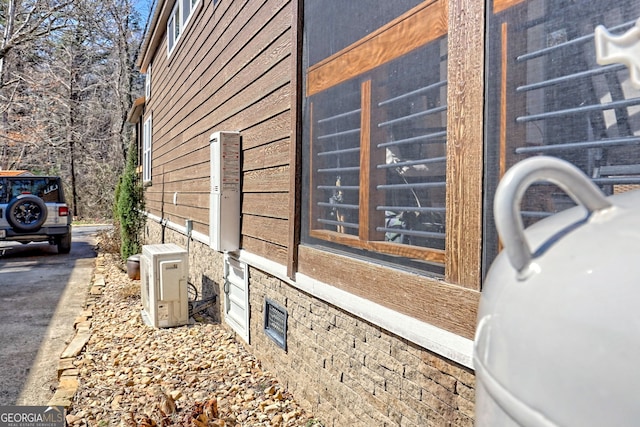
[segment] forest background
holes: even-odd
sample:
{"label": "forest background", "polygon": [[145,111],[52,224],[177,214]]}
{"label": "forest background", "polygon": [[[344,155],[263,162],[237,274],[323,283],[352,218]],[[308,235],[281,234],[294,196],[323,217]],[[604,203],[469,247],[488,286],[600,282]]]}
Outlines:
{"label": "forest background", "polygon": [[133,101],[144,93],[144,79],[134,67],[152,5],[128,0],[0,0],[0,141],[0,170],[26,170],[39,175],[58,175],[63,178],[68,201],[72,206],[74,218],[91,220],[112,218],[114,191],[125,166],[127,153],[136,129],[126,121]]}

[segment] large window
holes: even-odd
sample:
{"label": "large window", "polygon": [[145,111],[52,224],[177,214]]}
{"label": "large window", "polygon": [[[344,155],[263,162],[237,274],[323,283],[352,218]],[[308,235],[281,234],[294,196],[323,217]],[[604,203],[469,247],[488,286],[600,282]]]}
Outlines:
{"label": "large window", "polygon": [[151,173],[152,151],[152,115],[148,115],[150,116],[145,120],[144,124],[143,133],[143,183],[147,183],[151,182]]}
{"label": "large window", "polygon": [[302,65],[303,86],[301,154],[301,225],[296,272],[412,317],[466,337],[473,338],[480,284],[483,121],[484,4],[474,0],[358,0],[313,0],[304,2]]}
{"label": "large window", "polygon": [[199,1],[200,0],[177,0],[167,22],[167,44],[168,54],[170,54],[177,43],[194,11]]}
{"label": "large window", "polygon": [[[578,166],[608,195],[640,187],[640,92],[630,86],[628,69],[623,64],[597,65],[593,31],[597,25],[603,25],[615,34],[621,34],[633,26],[640,15],[640,1],[576,0],[491,0],[489,8],[489,52],[486,60],[488,80],[486,103],[487,143],[486,173],[487,179],[485,228],[485,266],[489,265],[499,248],[493,226],[491,204],[497,182],[507,169],[518,161],[530,156],[547,155],[563,158]],[[554,185],[536,185],[527,192],[522,205],[523,221],[528,224],[574,205],[571,199]]]}
{"label": "large window", "polygon": [[405,268],[444,273],[446,179],[447,61],[446,9],[443,1],[422,2],[414,0],[388,2],[370,1],[349,2],[335,1],[305,2],[306,92],[304,111],[304,131],[305,153],[302,160],[306,189],[311,196],[303,209],[303,243],[347,252]]}

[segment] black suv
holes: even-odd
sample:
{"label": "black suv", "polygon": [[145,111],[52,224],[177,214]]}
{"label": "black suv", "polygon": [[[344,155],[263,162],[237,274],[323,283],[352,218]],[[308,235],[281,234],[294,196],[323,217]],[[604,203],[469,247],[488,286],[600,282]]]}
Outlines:
{"label": "black suv", "polygon": [[64,197],[62,184],[59,177],[31,176],[0,176],[0,240],[15,241],[23,243],[47,241],[51,244],[57,245],[58,252],[65,254],[70,252],[71,246],[71,226],[72,218]]}

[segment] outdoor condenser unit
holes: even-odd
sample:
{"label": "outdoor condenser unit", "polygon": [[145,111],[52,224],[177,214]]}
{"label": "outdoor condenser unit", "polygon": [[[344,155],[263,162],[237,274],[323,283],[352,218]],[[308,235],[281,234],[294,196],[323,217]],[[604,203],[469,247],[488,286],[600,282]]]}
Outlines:
{"label": "outdoor condenser unit", "polygon": [[186,250],[174,244],[157,244],[155,245],[144,245],[140,259],[141,275],[141,296],[143,305],[142,316],[145,323],[156,328],[171,327],[187,324],[189,320],[187,288],[188,272],[188,254]]}
{"label": "outdoor condenser unit", "polygon": [[210,137],[211,190],[210,195],[210,247],[216,251],[227,252],[239,250],[240,229],[240,134],[236,132],[214,132]]}

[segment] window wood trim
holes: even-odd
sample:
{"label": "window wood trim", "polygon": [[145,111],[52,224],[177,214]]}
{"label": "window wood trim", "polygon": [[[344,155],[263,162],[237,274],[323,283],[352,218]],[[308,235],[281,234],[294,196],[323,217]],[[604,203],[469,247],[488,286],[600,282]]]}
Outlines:
{"label": "window wood trim", "polygon": [[485,9],[484,3],[476,0],[452,0],[449,5],[448,68],[448,84],[446,202],[446,252],[445,277],[446,281],[479,290],[481,279],[482,243],[482,225],[484,150],[484,93]]}
{"label": "window wood trim", "polygon": [[493,3],[493,13],[498,13],[526,1],[527,0],[494,0]]}
{"label": "window wood trim", "polygon": [[311,96],[393,60],[434,40],[447,34],[448,29],[447,20],[447,0],[431,0],[422,3],[361,40],[349,46],[326,59],[308,68],[306,95]]}
{"label": "window wood trim", "polygon": [[375,263],[358,260],[354,258],[304,246],[300,246],[299,272],[322,282],[331,284],[337,288],[358,296],[466,338],[473,339],[477,317],[477,311],[480,295],[479,291],[445,283],[419,275],[393,269]]}
{"label": "window wood trim", "polygon": [[387,254],[411,258],[415,258],[427,261],[439,263],[444,263],[446,258],[445,251],[431,248],[425,248],[382,241],[373,241],[361,240],[358,236],[354,236],[330,230],[309,230],[310,237],[311,237],[351,247],[361,249]]}
{"label": "window wood trim", "polygon": [[371,166],[372,162],[371,137],[371,80],[369,79],[361,83],[361,94],[360,135],[360,164],[359,181],[361,184],[359,188],[359,199],[360,203],[359,216],[359,220],[360,227],[358,231],[360,240],[367,241],[373,240],[375,236],[371,229],[371,213],[375,206],[372,202],[370,187],[370,175],[372,170]]}
{"label": "window wood trim", "polygon": [[303,22],[303,2],[299,0],[293,0],[291,4],[292,18],[291,26],[292,54],[291,63],[293,63],[291,77],[291,139],[289,149],[290,168],[289,191],[289,220],[287,260],[287,274],[288,278],[294,278],[298,263],[298,246],[300,241],[301,225],[301,213],[302,163],[301,159],[302,153],[302,108],[302,93],[303,89],[301,76],[303,71],[302,64],[303,34],[301,30]]}

